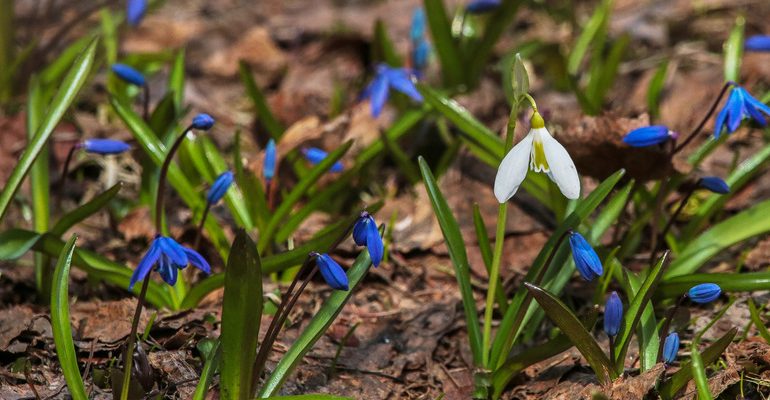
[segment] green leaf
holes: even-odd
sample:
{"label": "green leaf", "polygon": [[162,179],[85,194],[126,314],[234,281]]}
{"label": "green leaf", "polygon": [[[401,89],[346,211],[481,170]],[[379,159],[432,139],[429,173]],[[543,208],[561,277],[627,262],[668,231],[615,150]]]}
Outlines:
{"label": "green leaf", "polygon": [[352,400],[352,398],[333,395],[323,394],[302,394],[304,395],[280,396],[269,397],[266,399],[273,400]]}
{"label": "green leaf", "polygon": [[463,303],[469,339],[475,365],[481,365],[483,350],[475,300],[470,282],[470,269],[464,242],[458,225],[427,164],[423,158],[419,157],[418,161],[428,196],[430,197],[434,212],[441,228],[454,268]]}
{"label": "green leaf", "polygon": [[668,252],[666,252],[649,272],[647,276],[633,298],[624,314],[624,320],[619,333],[616,338],[616,343],[614,351],[614,359],[620,373],[622,372],[626,355],[630,344],[632,335],[636,332],[637,328],[647,304],[652,296],[663,274],[668,257]]}
{"label": "green leaf", "polygon": [[517,10],[521,2],[517,1],[504,1],[490,17],[487,22],[483,35],[480,41],[473,44],[469,50],[467,55],[469,83],[475,86],[488,62],[494,48],[498,43],[500,37],[509,27],[513,21]]}
{"label": "green leaf", "polygon": [[173,93],[174,105],[178,115],[181,111],[183,106],[185,81],[185,51],[183,47],[177,53],[172,66],[169,76],[168,85],[169,91]]}
{"label": "green leaf", "polygon": [[21,257],[36,244],[41,237],[42,234],[22,229],[13,228],[0,234],[0,260],[6,261],[15,260]]}
{"label": "green leaf", "polygon": [[222,361],[221,380],[222,396],[227,399],[249,399],[251,394],[251,383],[262,311],[262,274],[260,258],[255,244],[243,230],[238,230],[231,249],[225,273],[221,328]]}
{"label": "green leaf", "polygon": [[[692,379],[692,371],[690,362],[683,362],[679,369],[669,380],[662,384],[658,392],[663,399],[673,399],[676,394]],[[708,365],[717,361],[721,355],[737,334],[737,328],[734,327],[718,340],[701,352],[699,352],[704,365]]]}
{"label": "green leaf", "polygon": [[[640,368],[642,372],[652,369],[657,364],[658,351],[660,344],[660,338],[658,332],[656,319],[652,302],[648,301],[643,310],[637,333],[637,339],[639,343],[640,353],[639,357],[640,361]],[[636,275],[626,270],[622,270],[622,276],[618,273],[619,281],[624,282],[624,289],[629,299],[635,298],[642,287],[643,281]],[[612,262],[618,262],[614,258]]]}
{"label": "green leaf", "polygon": [[697,341],[692,341],[690,348],[691,348],[691,369],[696,385],[699,400],[710,400],[713,398],[711,395],[708,383],[708,379],[702,358],[699,352]]}
{"label": "green leaf", "polygon": [[767,342],[770,343],[770,333],[761,318],[760,314],[752,297],[749,296],[748,303],[751,319],[761,337]]}
{"label": "green leaf", "polygon": [[333,322],[371,266],[371,261],[367,251],[362,251],[347,272],[350,290],[346,291],[334,290],[329,296],[306,327],[274,368],[272,374],[265,380],[257,398],[263,398],[275,395],[306,353],[307,353]]}
{"label": "green leaf", "polygon": [[586,24],[577,40],[574,44],[568,59],[567,68],[569,74],[574,76],[579,72],[583,58],[587,52],[589,47],[605,24],[609,17],[611,0],[604,0],[596,9],[594,13]]}
{"label": "green leaf", "polygon": [[76,400],[84,400],[88,399],[78,365],[70,322],[68,285],[69,279],[69,272],[75,247],[77,236],[73,234],[61,251],[55,268],[51,300],[51,322],[57,357],[60,362],[70,396]]}
{"label": "green leaf", "polygon": [[111,201],[119,192],[123,186],[123,182],[118,182],[108,190],[96,196],[86,203],[76,209],[69,212],[60,218],[51,230],[51,234],[58,236],[62,235],[69,229],[76,224],[84,220],[99,211]]}
{"label": "green leaf", "polygon": [[256,107],[258,119],[276,141],[279,139],[285,130],[285,128],[274,116],[268,105],[264,95],[253,78],[249,65],[242,61],[239,64],[239,73],[241,80],[246,88],[246,93],[253,102]]}
{"label": "green leaf", "polygon": [[213,358],[208,356],[203,367],[200,378],[193,396],[193,400],[205,400],[208,389],[214,375],[221,361],[221,342],[217,339],[214,343],[214,346],[208,354],[213,354]]}
{"label": "green leaf", "polygon": [[25,149],[6,182],[0,197],[0,221],[5,214],[15,194],[20,187],[25,177],[30,170],[34,162],[44,148],[53,131],[74,100],[87,79],[94,61],[95,52],[98,41],[93,38],[86,48],[80,54],[64,78],[60,87],[47,109],[47,113],[40,124],[33,138]]}
{"label": "green leaf", "polygon": [[598,243],[604,234],[612,224],[617,222],[626,205],[631,192],[633,189],[635,182],[632,178],[626,185],[615,194],[612,197],[601,211],[594,221],[589,232],[588,237],[589,242]]}
{"label": "green leaf", "polygon": [[660,113],[660,99],[664,89],[668,70],[669,60],[665,59],[661,63],[650,81],[647,91],[647,103],[648,111],[652,118],[657,118]]}
{"label": "green leaf", "polygon": [[403,66],[403,61],[396,51],[392,41],[388,35],[386,26],[381,19],[378,19],[375,24],[374,32],[373,53],[373,60],[384,62],[389,65],[394,67]]}
{"label": "green leaf", "polygon": [[[481,215],[478,203],[474,203],[473,208],[473,218],[475,231],[479,246],[479,250],[488,273],[491,273],[491,266],[493,257],[491,244],[482,215]],[[508,304],[503,290],[497,290],[495,295],[497,304],[503,314],[507,311]],[[498,278],[497,288],[503,288],[502,281]]]}
{"label": "green leaf", "polygon": [[724,45],[725,62],[724,67],[725,81],[734,81],[736,82],[740,80],[740,71],[744,40],[744,32],[745,20],[743,16],[738,16],[736,19],[734,28],[732,29],[728,38]]}
{"label": "green leaf", "polygon": [[545,290],[529,283],[524,283],[526,288],[543,309],[547,315],[572,342],[575,346],[586,359],[595,373],[601,384],[608,384],[618,376],[611,366],[610,361],[591,334],[586,329],[573,313],[557,297]]}
{"label": "green leaf", "polygon": [[441,65],[441,71],[443,80],[446,84],[451,86],[460,84],[464,80],[462,67],[463,63],[460,51],[452,36],[451,29],[451,25],[442,0],[424,0],[424,6],[428,24],[431,34],[436,52]]}
{"label": "green leaf", "polygon": [[[30,169],[30,193],[31,197],[34,229],[38,232],[47,232],[50,226],[50,205],[49,150],[49,146],[47,143],[41,150],[39,155]],[[30,79],[27,103],[27,137],[31,142],[43,115],[46,98],[38,77],[34,76]],[[50,288],[50,280],[52,271],[50,269],[50,261],[45,255],[35,254],[35,269],[36,287],[39,293],[46,299]]]}

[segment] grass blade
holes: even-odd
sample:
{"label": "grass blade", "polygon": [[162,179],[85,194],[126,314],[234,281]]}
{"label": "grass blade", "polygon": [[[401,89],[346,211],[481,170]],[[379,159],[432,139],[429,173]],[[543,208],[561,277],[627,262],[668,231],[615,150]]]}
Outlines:
{"label": "grass blade", "polygon": [[760,314],[752,297],[749,296],[748,303],[751,319],[757,330],[760,336],[768,343],[770,343],[770,333],[761,318]]}
{"label": "grass blade", "polygon": [[7,181],[0,196],[0,220],[3,218],[15,194],[20,187],[25,177],[45,146],[53,131],[84,85],[93,64],[98,41],[94,38],[80,54],[64,78],[60,87],[47,109],[47,113],[43,118],[33,138],[25,149]]}
{"label": "grass blade", "polygon": [[745,20],[743,16],[738,16],[736,19],[735,25],[731,31],[729,36],[724,46],[724,53],[725,57],[724,66],[725,81],[734,81],[736,82],[740,80],[740,71],[744,40],[744,32]]}
{"label": "grass blade", "polygon": [[708,378],[705,369],[704,364],[697,345],[697,341],[692,341],[690,348],[691,350],[691,369],[696,385],[699,400],[710,400],[713,398],[711,395],[708,383]]}
{"label": "grass blade", "polygon": [[262,311],[262,277],[261,262],[255,244],[243,230],[239,230],[236,234],[225,271],[224,282],[224,291],[222,308],[221,335],[222,356],[221,385],[223,397],[227,399],[249,399],[251,392],[251,383],[254,360],[255,359]]}
{"label": "grass blade", "polygon": [[67,383],[68,391],[74,400],[88,400],[83,381],[79,371],[70,322],[68,285],[70,268],[72,261],[77,236],[73,234],[63,247],[55,268],[51,300],[51,322],[57,357],[61,365],[63,374]]}
{"label": "grass blade", "polygon": [[86,203],[76,209],[69,212],[60,218],[51,230],[51,234],[58,236],[62,235],[73,226],[99,211],[111,201],[119,192],[123,186],[123,182],[118,182],[108,190],[98,195]]}
{"label": "grass blade", "polygon": [[214,347],[209,354],[213,353],[213,356],[207,359],[202,370],[199,382],[196,386],[196,389],[193,396],[193,400],[205,400],[209,387],[215,372],[220,364],[222,351],[221,350],[221,342],[217,339],[214,344]]}
{"label": "grass blade", "polygon": [[245,86],[247,95],[253,102],[256,108],[257,113],[257,117],[259,121],[276,141],[279,139],[285,130],[285,128],[274,116],[267,103],[265,96],[253,78],[249,65],[242,61],[239,64],[239,73],[241,80]]}
{"label": "grass blade", "polygon": [[458,225],[427,164],[423,158],[419,157],[418,161],[426,189],[430,198],[433,209],[442,231],[455,271],[457,281],[460,289],[467,327],[470,345],[474,358],[475,365],[481,365],[483,353],[481,336],[473,291],[470,282],[470,269],[464,242]]}
{"label": "grass blade", "polygon": [[487,22],[482,38],[478,43],[474,43],[467,58],[469,65],[468,67],[469,83],[474,86],[477,84],[485,66],[488,64],[489,58],[502,33],[507,29],[512,22],[516,14],[517,9],[521,2],[517,1],[504,1]]}
{"label": "grass blade", "polygon": [[450,22],[442,0],[424,0],[424,6],[426,13],[427,20],[437,55],[440,62],[443,81],[450,86],[457,85],[463,82],[462,60],[459,49],[452,35]]}
{"label": "grass blade", "polygon": [[[49,159],[49,145],[45,144],[41,149],[40,153],[30,169],[30,182],[33,219],[34,230],[40,233],[48,231],[50,224],[50,207],[49,200],[50,196]],[[27,101],[27,130],[28,140],[32,140],[43,115],[45,104],[45,98],[44,91],[37,77],[32,77],[29,84],[30,88]],[[35,254],[35,279],[37,292],[45,298],[49,292],[51,275],[50,262],[47,256],[40,254]]]}
{"label": "grass blade", "polygon": [[387,29],[382,20],[378,19],[375,24],[374,33],[374,39],[372,51],[372,59],[376,61],[384,62],[389,65],[394,67],[403,66],[403,61],[395,49],[394,45],[387,32]]}

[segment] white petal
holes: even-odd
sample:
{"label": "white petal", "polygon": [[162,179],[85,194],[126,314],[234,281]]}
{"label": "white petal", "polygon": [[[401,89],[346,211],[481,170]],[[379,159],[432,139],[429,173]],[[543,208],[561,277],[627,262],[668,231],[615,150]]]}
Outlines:
{"label": "white petal", "polygon": [[512,148],[504,158],[499,166],[495,180],[494,189],[495,196],[500,203],[504,203],[514,195],[525,178],[527,173],[533,138],[532,131],[527,136]]}
{"label": "white petal", "polygon": [[575,166],[571,158],[565,148],[547,132],[541,135],[543,142],[545,155],[550,169],[550,177],[556,184],[567,199],[578,199],[580,195],[580,180]]}

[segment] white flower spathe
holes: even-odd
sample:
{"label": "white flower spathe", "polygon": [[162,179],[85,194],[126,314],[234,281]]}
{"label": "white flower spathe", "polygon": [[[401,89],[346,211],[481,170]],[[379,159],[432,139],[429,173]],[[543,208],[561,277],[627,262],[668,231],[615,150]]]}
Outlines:
{"label": "white flower spathe", "polygon": [[514,195],[525,178],[529,169],[546,173],[567,199],[577,199],[580,195],[580,180],[575,165],[565,148],[554,139],[542,123],[542,119],[537,114],[537,118],[533,116],[533,127],[524,139],[514,146],[503,159],[498,169],[494,186],[494,193],[499,203],[504,203]]}

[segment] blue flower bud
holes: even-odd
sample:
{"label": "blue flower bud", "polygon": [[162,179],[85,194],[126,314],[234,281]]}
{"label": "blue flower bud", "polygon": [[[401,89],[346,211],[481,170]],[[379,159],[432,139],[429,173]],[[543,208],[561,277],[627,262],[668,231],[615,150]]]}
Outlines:
{"label": "blue flower bud", "polygon": [[698,180],[698,186],[705,189],[718,194],[728,194],[730,191],[730,187],[725,181],[718,177],[712,176],[703,177]]}
{"label": "blue flower bud", "polygon": [[750,37],[745,40],[744,48],[748,51],[765,52],[770,51],[770,35],[756,35]]}
{"label": "blue flower bud", "polygon": [[427,66],[430,54],[431,48],[430,44],[424,40],[417,43],[417,44],[412,51],[412,64],[414,69],[418,71],[424,70]]}
{"label": "blue flower bud", "polygon": [[199,130],[208,130],[212,128],[215,122],[214,118],[209,115],[204,113],[200,113],[193,118],[192,123],[192,128]]}
{"label": "blue flower bud", "polygon": [[[305,157],[310,163],[314,165],[318,164],[325,159],[328,155],[328,153],[320,149],[314,147],[310,147],[302,150],[302,152]],[[336,161],[330,169],[330,172],[340,172],[344,169],[343,165],[340,161]]]}
{"label": "blue flower bud", "polygon": [[476,0],[472,1],[466,5],[466,12],[473,14],[477,14],[486,13],[494,10],[501,5],[501,0]]}
{"label": "blue flower bud", "polygon": [[663,359],[666,364],[672,364],[675,360],[679,349],[680,341],[678,334],[675,332],[671,332],[666,338],[664,343],[663,354]]}
{"label": "blue flower bud", "polygon": [[131,146],[123,141],[108,139],[86,139],[81,146],[86,152],[106,155],[111,154],[119,154],[130,150]]}
{"label": "blue flower bud", "polygon": [[312,253],[316,258],[317,265],[322,276],[329,286],[336,290],[349,290],[348,278],[343,268],[327,254]]}
{"label": "blue flower bud", "polygon": [[410,31],[410,39],[412,43],[416,43],[422,41],[424,37],[425,33],[426,19],[425,14],[422,8],[415,8],[413,13],[411,26]]}
{"label": "blue flower bud", "polygon": [[268,142],[265,151],[264,159],[263,164],[263,174],[266,181],[271,181],[275,174],[276,162],[276,146],[275,141],[271,138]]}
{"label": "blue flower bud", "polygon": [[604,329],[608,336],[616,336],[619,331],[623,317],[623,305],[621,300],[616,291],[613,291],[608,298],[605,305],[604,320]]}
{"label": "blue flower bud", "polygon": [[128,0],[127,3],[126,13],[126,17],[128,24],[135,27],[140,23],[146,12],[147,8],[147,0]]}
{"label": "blue flower bud", "polygon": [[688,295],[691,300],[696,303],[702,304],[709,303],[715,300],[719,297],[721,293],[721,289],[719,285],[712,283],[702,283],[704,284],[699,284],[693,287],[688,291]]}
{"label": "blue flower bud", "polygon": [[595,251],[582,235],[576,232],[570,232],[569,242],[571,249],[574,262],[581,276],[587,281],[591,281],[603,274],[603,268],[600,260]]}
{"label": "blue flower bud", "polygon": [[633,147],[645,147],[660,144],[672,139],[676,139],[678,135],[674,132],[670,131],[667,126],[658,125],[653,126],[648,126],[635,129],[630,132],[623,138],[623,142]]}
{"label": "blue flower bud", "polygon": [[142,73],[132,67],[125,64],[116,63],[111,66],[112,72],[119,78],[124,81],[137,86],[144,86],[146,82],[144,77]]}
{"label": "blue flower bud", "polygon": [[230,171],[226,171],[218,176],[212,185],[208,193],[207,198],[207,202],[210,204],[214,204],[221,200],[224,196],[229,188],[232,184],[234,180],[234,174]]}
{"label": "blue flower bud", "polygon": [[363,211],[354,226],[353,231],[353,237],[356,244],[360,246],[365,245],[370,253],[370,257],[374,266],[378,267],[384,255],[384,245],[374,218],[368,213],[368,212]]}

